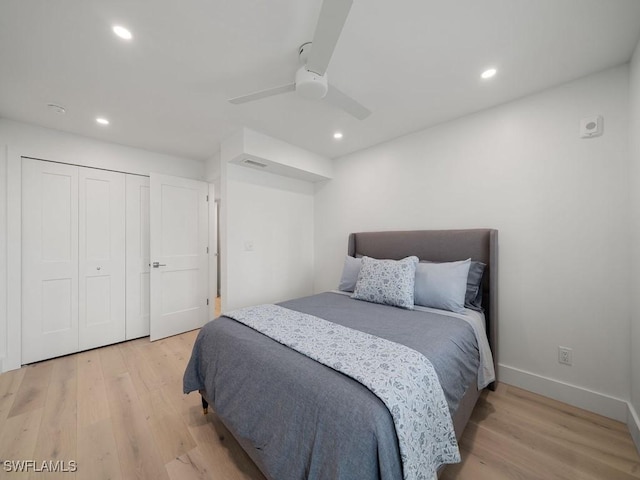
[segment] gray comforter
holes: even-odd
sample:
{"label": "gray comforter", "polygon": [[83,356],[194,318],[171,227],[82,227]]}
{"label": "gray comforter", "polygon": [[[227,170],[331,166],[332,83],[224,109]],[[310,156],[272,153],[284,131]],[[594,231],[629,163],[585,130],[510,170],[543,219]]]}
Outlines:
{"label": "gray comforter", "polygon": [[[221,317],[203,327],[197,339],[184,378],[184,393],[204,389],[217,414],[241,437],[257,450],[263,468],[273,480],[305,479],[332,480],[340,479],[385,480],[402,480],[402,470],[394,426],[389,412],[383,403],[363,385],[229,318]],[[325,293],[282,303],[284,307],[309,314],[408,346],[425,355],[435,367],[451,412],[455,412],[459,400],[472,382],[478,369],[478,348],[472,329],[464,320],[423,312],[411,311],[359,301],[335,293]]]}

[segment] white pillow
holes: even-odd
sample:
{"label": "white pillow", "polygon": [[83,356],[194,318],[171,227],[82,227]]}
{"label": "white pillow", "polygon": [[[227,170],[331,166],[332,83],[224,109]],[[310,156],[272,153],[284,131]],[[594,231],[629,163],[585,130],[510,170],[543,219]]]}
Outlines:
{"label": "white pillow", "polygon": [[464,312],[465,306],[465,298],[468,275],[471,259],[462,261],[439,263],[419,263],[416,268],[414,299],[416,305],[435,308],[460,313]]}
{"label": "white pillow", "polygon": [[355,287],[362,264],[362,258],[356,258],[346,255],[341,278],[338,288],[340,291],[353,292]]}

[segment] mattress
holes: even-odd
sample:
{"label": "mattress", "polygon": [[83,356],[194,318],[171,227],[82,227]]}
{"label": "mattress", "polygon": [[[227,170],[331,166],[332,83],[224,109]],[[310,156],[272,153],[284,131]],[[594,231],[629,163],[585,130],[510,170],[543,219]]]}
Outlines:
{"label": "mattress", "polygon": [[[184,391],[205,390],[209,401],[219,416],[240,437],[242,443],[251,445],[257,453],[261,469],[272,479],[330,479],[397,480],[402,478],[402,470],[393,421],[384,403],[360,383],[293,350],[248,327],[224,316],[205,325],[199,334],[184,379]],[[473,326],[463,319],[433,311],[412,311],[360,301],[337,293],[328,292],[281,303],[283,307],[308,314],[407,346],[423,354],[433,364],[443,389],[450,412],[454,414],[463,395],[476,380],[480,365],[479,346]]]}

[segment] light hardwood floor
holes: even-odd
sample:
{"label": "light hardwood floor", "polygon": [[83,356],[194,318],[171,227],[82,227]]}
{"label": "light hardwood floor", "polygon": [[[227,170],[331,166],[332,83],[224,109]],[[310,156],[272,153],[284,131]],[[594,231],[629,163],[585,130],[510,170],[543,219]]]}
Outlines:
{"label": "light hardwood floor", "polygon": [[[77,473],[9,473],[0,465],[0,478],[129,479],[177,480],[204,479],[225,480],[258,479],[264,478],[214,414],[203,415],[198,394],[182,395],[181,380],[197,330],[152,343],[145,338],[43,362],[0,375],[0,460],[76,460]],[[640,478],[640,460],[625,425],[504,384],[495,392],[484,392],[461,441],[463,463],[446,468],[441,478],[446,480],[555,479],[604,479],[608,480]]]}

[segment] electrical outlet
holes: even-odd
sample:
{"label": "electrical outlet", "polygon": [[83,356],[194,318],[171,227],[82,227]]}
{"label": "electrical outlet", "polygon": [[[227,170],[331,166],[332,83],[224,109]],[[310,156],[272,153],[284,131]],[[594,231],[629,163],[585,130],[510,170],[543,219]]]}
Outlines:
{"label": "electrical outlet", "polygon": [[571,366],[572,364],[572,349],[568,347],[559,346],[558,349],[558,361],[559,363]]}

